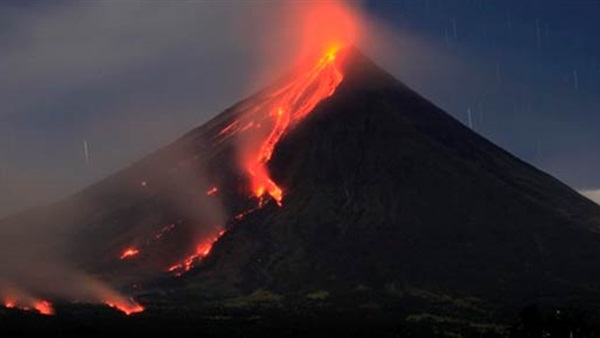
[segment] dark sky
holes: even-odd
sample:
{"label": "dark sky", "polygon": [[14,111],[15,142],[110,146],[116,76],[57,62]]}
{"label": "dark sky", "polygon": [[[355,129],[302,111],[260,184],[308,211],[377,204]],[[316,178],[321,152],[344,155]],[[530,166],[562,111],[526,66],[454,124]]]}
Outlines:
{"label": "dark sky", "polygon": [[[256,50],[256,40],[275,33],[266,22],[276,6],[270,1],[229,1],[220,3],[203,1],[166,2],[106,1],[14,2],[0,1],[0,215],[65,196],[121,168],[181,135],[267,83],[270,77],[255,71],[268,64],[273,76],[284,70],[283,54],[266,57]],[[503,147],[580,190],[600,189],[600,132],[600,43],[600,1],[396,1],[372,0],[360,5],[366,12],[395,32],[387,46],[365,44],[365,52],[403,81],[468,125],[469,111],[473,128]],[[86,165],[82,146],[85,139],[89,144],[91,159]]]}
{"label": "dark sky", "polygon": [[600,188],[600,157],[597,150],[600,146],[600,31],[600,1],[395,1],[371,0],[368,6],[371,13],[391,23],[400,30],[409,30],[442,41],[448,54],[472,64],[472,69],[455,78],[443,78],[441,87],[430,79],[410,83],[453,115],[467,123],[469,108],[472,115],[472,124],[476,130],[522,158],[557,176],[578,189]]}

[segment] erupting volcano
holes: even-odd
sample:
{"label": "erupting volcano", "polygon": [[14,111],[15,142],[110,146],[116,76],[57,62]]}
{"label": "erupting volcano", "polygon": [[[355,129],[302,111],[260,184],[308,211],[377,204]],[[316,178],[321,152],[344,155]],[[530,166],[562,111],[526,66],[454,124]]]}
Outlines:
{"label": "erupting volcano", "polygon": [[[131,314],[150,309],[167,312],[175,308],[194,309],[209,304],[220,311],[230,307],[254,311],[271,302],[278,313],[286,306],[295,311],[302,307],[336,309],[383,310],[407,307],[411,311],[431,311],[433,319],[449,314],[485,319],[531,301],[559,302],[564,300],[593,299],[600,303],[600,234],[600,208],[555,179],[515,157],[481,137],[382,70],[355,48],[333,45],[269,87],[240,102],[156,153],[61,203],[28,217],[10,219],[12,225],[29,223],[43,227],[51,215],[60,217],[69,232],[65,247],[74,264],[134,296],[144,294],[141,303],[107,289],[86,293],[92,300]],[[4,296],[4,305],[53,314],[50,302],[24,300]]]}

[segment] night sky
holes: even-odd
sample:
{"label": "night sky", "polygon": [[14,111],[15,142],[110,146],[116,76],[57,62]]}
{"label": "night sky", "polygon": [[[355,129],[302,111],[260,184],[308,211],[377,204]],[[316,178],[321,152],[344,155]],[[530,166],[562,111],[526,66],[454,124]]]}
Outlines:
{"label": "night sky", "polygon": [[[467,125],[470,109],[472,126],[477,131],[523,159],[552,174],[579,190],[600,188],[600,132],[600,20],[600,1],[380,1],[370,1],[367,7],[370,12],[402,30],[412,31],[424,38],[429,38],[444,46],[440,49],[452,58],[461,60],[467,68],[458,74],[445,74],[437,79],[412,77],[407,82]],[[403,73],[394,73],[402,79]]]}
{"label": "night sky", "polygon": [[[266,20],[278,6],[272,1],[236,1],[225,2],[109,1],[0,1],[0,205],[0,215],[64,197],[120,169],[173,140],[264,85],[287,69],[285,53],[266,56],[256,50],[256,41],[273,32]],[[596,132],[600,123],[600,1],[394,1],[374,0],[357,4],[371,17],[395,33],[386,46],[364,43],[360,47],[383,67],[467,125],[509,151],[580,190],[600,189],[600,133]],[[83,143],[88,142],[90,157],[86,164]],[[270,76],[256,71],[268,65]]]}

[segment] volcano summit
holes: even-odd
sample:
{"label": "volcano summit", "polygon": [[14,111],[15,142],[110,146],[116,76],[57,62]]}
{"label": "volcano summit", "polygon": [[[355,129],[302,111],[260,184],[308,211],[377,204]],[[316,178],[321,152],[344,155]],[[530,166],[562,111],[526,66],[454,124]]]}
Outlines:
{"label": "volcano summit", "polygon": [[67,235],[65,255],[77,266],[128,292],[136,293],[148,314],[176,308],[199,309],[211,304],[222,308],[251,309],[270,307],[293,312],[299,309],[355,309],[368,312],[398,309],[407,318],[445,321],[503,322],[527,304],[562,305],[582,302],[595,309],[600,299],[600,207],[553,178],[487,141],[385,72],[353,47],[331,50],[252,97],[245,99],[161,150],[63,202],[8,219],[2,223],[44,227],[51,218]]}

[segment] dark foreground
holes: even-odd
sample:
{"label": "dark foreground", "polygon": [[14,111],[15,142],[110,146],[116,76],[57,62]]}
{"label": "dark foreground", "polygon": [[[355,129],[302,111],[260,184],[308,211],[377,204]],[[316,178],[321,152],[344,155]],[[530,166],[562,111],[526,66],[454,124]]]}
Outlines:
{"label": "dark foreground", "polygon": [[509,324],[475,322],[457,317],[445,316],[428,313],[408,313],[398,309],[386,309],[366,308],[349,311],[329,309],[255,309],[252,313],[247,310],[197,311],[170,310],[166,312],[150,311],[138,315],[126,316],[108,309],[94,306],[70,305],[60,309],[60,316],[43,316],[13,310],[0,312],[0,337],[143,337],[162,336],[191,337],[390,337],[567,337],[599,337],[600,327],[597,320],[582,310],[571,308],[547,310],[541,310],[534,306],[525,307]]}

